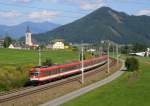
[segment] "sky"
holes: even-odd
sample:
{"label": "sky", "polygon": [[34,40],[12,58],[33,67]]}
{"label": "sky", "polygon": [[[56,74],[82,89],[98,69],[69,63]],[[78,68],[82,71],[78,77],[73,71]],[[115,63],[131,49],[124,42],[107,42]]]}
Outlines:
{"label": "sky", "polygon": [[63,25],[69,23],[82,17],[101,7],[106,6],[111,8],[115,10],[124,12],[130,15],[146,15],[150,16],[150,0],[0,0],[0,24],[3,25],[7,25],[11,26],[12,25],[16,25],[26,21],[38,22],[42,22],[47,21]]}

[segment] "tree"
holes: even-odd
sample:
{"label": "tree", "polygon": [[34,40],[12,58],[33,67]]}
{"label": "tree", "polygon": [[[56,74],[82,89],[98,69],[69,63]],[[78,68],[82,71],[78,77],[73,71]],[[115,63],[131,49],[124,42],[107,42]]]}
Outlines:
{"label": "tree", "polygon": [[125,66],[126,66],[128,70],[134,72],[132,71],[137,71],[139,68],[139,62],[136,58],[132,57],[131,58],[127,58],[125,62]]}
{"label": "tree", "polygon": [[12,42],[12,41],[11,37],[7,36],[4,38],[4,48],[8,48],[9,46]]}
{"label": "tree", "polygon": [[46,61],[42,63],[42,65],[47,66],[52,66],[53,64],[51,59],[46,59]]}
{"label": "tree", "polygon": [[126,54],[126,55],[129,54],[130,50],[131,50],[131,46],[127,45],[125,45],[121,47],[121,53]]}
{"label": "tree", "polygon": [[41,49],[45,49],[47,47],[43,44],[39,46]]}
{"label": "tree", "polygon": [[133,51],[135,52],[139,52],[146,51],[147,47],[147,46],[143,44],[135,43],[133,46]]}

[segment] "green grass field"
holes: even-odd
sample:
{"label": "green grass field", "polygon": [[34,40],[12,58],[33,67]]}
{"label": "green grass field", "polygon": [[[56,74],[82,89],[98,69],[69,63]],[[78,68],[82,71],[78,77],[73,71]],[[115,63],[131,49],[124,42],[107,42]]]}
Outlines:
{"label": "green grass field", "polygon": [[[38,65],[38,51],[34,50],[22,50],[4,49],[0,49],[0,91],[11,90],[9,89],[18,88],[24,86],[25,82],[28,80],[29,70],[34,66]],[[44,62],[47,58],[52,60],[53,63],[58,63],[56,64],[63,63],[73,61],[78,59],[78,52],[76,52],[68,50],[46,50],[48,51],[43,51],[41,52],[42,62]]]}
{"label": "green grass field", "polygon": [[64,104],[61,106],[150,106],[150,60],[149,58],[145,58],[139,57],[138,58],[140,62],[140,70],[141,71],[132,73],[133,72],[127,72],[117,79],[108,84],[104,85],[104,86],[94,90],[86,94],[79,97]]}
{"label": "green grass field", "polygon": [[[38,51],[36,50],[20,50],[4,49],[0,49],[0,64],[3,64],[1,65],[6,64],[33,64],[37,65],[38,63]],[[48,50],[46,51],[42,51],[41,53],[42,61],[45,61],[46,58],[49,58],[53,60],[55,64],[56,63],[62,63],[70,60],[74,60],[77,59],[77,54],[76,56],[75,52],[67,50]]]}

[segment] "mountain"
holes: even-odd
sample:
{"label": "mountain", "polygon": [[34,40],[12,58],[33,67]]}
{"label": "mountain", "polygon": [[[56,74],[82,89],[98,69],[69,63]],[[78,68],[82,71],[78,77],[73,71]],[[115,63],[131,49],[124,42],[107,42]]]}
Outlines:
{"label": "mountain", "polygon": [[37,34],[38,33],[46,32],[56,28],[59,26],[60,26],[60,25],[52,23],[46,21],[46,22],[37,23],[33,22],[25,22],[18,25],[11,26],[1,25],[0,26],[0,36],[3,36],[8,35],[14,38],[18,38],[22,36],[24,36],[25,30],[26,32],[26,27],[29,26],[32,32],[33,33]]}
{"label": "mountain", "polygon": [[51,31],[45,32],[47,33],[42,33],[34,35],[34,38],[38,40],[40,42],[44,42],[50,39],[59,38],[64,38],[66,41],[71,42],[82,42],[80,41],[89,42],[100,42],[100,40],[111,40],[118,43],[139,43],[150,44],[150,17],[148,16],[139,16],[129,15],[123,12],[119,12],[112,9],[108,7],[102,7],[84,17],[66,25],[61,26]]}

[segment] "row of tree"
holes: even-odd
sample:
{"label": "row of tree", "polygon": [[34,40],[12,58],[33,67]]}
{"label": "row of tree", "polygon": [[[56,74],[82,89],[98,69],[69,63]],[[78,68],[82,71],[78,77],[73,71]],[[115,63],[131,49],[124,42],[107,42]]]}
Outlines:
{"label": "row of tree", "polygon": [[129,54],[131,52],[142,52],[147,50],[148,46],[143,44],[135,43],[136,44],[129,45],[125,45],[122,47],[121,48],[121,53],[125,54]]}
{"label": "row of tree", "polygon": [[12,44],[13,41],[11,37],[7,36],[4,38],[4,48],[8,48],[10,44]]}

